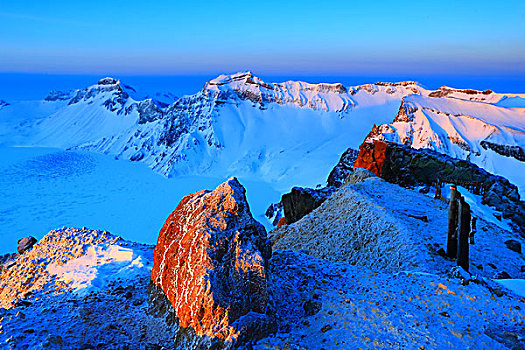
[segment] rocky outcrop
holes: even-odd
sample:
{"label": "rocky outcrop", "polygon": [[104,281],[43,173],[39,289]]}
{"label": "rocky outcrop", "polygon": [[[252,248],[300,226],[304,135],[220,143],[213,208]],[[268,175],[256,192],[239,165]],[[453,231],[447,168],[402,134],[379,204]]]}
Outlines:
{"label": "rocky outcrop", "polygon": [[498,144],[484,140],[479,143],[485,149],[490,149],[499,154],[507,157],[511,157],[521,161],[525,163],[525,153],[524,149],[519,146],[503,145]]}
{"label": "rocky outcrop", "polygon": [[293,187],[291,192],[282,196],[282,200],[284,215],[287,225],[296,222],[309,213],[320,206],[329,196],[335,192],[336,188],[334,187],[327,187],[319,189],[315,189],[298,187]]}
{"label": "rocky outcrop", "polygon": [[292,104],[303,107],[328,111],[345,112],[349,111],[355,104],[349,96],[346,88],[341,83],[324,83],[312,84],[301,82],[290,81],[282,83],[267,83],[255,76],[250,72],[242,72],[231,75],[222,75],[206,83],[202,91],[203,95],[217,100],[226,101],[230,100],[234,97],[243,100],[249,100],[260,105],[260,109],[264,109],[266,104],[273,103],[282,104]]}
{"label": "rocky outcrop", "polygon": [[231,178],[213,191],[200,191],[185,197],[166,221],[160,233],[154,255],[154,263],[151,275],[150,301],[153,312],[159,316],[163,316],[178,330],[174,345],[187,349],[208,349],[231,348],[264,336],[273,331],[272,317],[268,311],[267,266],[271,251],[264,227],[252,218],[245,195],[245,190],[236,178]]}
{"label": "rocky outcrop", "polygon": [[164,114],[162,110],[156,105],[152,99],[149,99],[142,101],[137,104],[137,110],[139,115],[139,119],[138,124],[144,124],[149,122],[153,122],[157,120],[162,119]]}
{"label": "rocky outcrop", "polygon": [[512,220],[518,227],[519,231],[525,236],[525,202],[521,201],[519,195],[517,187],[504,178],[489,173],[483,169],[467,161],[453,158],[427,149],[419,150],[397,144],[380,141],[375,141],[371,143],[363,143],[360,147],[360,152],[353,166],[367,169],[386,180],[403,186],[434,185],[438,180],[448,182],[459,183],[480,183],[483,189],[483,203],[493,207],[502,212],[502,216]]}
{"label": "rocky outcrop", "polygon": [[28,237],[19,241],[19,246],[27,247],[26,243],[34,242],[32,248],[19,255],[11,255],[7,257],[0,274],[0,308],[8,309],[20,304],[28,297],[42,292],[60,294],[71,291],[71,279],[60,279],[55,273],[50,270],[50,266],[64,266],[73,260],[85,256],[94,245],[110,245],[121,241],[120,237],[114,236],[105,231],[71,228],[64,228],[51,231],[47,234],[36,244],[34,237]]}
{"label": "rocky outcrop", "polygon": [[103,78],[98,81],[98,85],[112,85],[117,84],[120,82],[116,79],[111,77],[105,77],[107,78]]}
{"label": "rocky outcrop", "polygon": [[31,236],[29,236],[18,240],[18,243],[17,250],[19,254],[22,254],[33,247],[33,246],[37,241],[37,239]]}
{"label": "rocky outcrop", "polygon": [[[451,94],[455,93],[459,93],[467,95],[478,95],[482,96],[485,95],[490,95],[494,93],[492,90],[485,90],[483,91],[471,89],[458,89],[452,88],[445,86],[443,86],[438,89],[430,93],[429,92],[429,97],[446,97]],[[483,97],[478,99],[483,100]]]}
{"label": "rocky outcrop", "polygon": [[359,152],[349,147],[342,155],[339,161],[330,173],[327,182],[328,186],[332,186],[337,188],[341,186],[344,182],[347,177],[352,173],[352,169],[355,161]]}

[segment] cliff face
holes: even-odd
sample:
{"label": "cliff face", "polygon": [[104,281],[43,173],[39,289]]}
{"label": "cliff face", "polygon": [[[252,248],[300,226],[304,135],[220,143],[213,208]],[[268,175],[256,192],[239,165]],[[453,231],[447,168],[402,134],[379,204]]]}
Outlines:
{"label": "cliff face", "polygon": [[267,241],[265,229],[251,216],[243,187],[234,177],[211,191],[202,191],[186,196],[167,220],[160,233],[154,256],[154,263],[151,275],[152,286],[150,296],[154,310],[172,320],[179,329],[179,337],[175,340],[177,345],[184,347],[194,346],[198,348],[231,347],[267,334],[272,330],[272,319],[267,314],[268,292],[266,271],[271,249]]}
{"label": "cliff face", "polygon": [[408,96],[404,98],[397,114],[391,123],[374,126],[364,142],[386,141],[409,146],[418,149],[429,149],[456,158],[467,160],[489,171],[505,177],[519,187],[520,191],[525,191],[525,179],[522,175],[525,170],[525,109],[518,107],[511,108],[498,104],[499,99],[508,100],[505,96],[488,91],[463,90],[442,88],[423,96]]}
{"label": "cliff face", "polygon": [[521,201],[518,188],[503,177],[494,175],[467,161],[457,159],[429,150],[417,150],[406,146],[380,141],[375,141],[371,143],[362,143],[359,154],[354,164],[355,167],[360,167],[370,170],[387,181],[405,186],[428,185],[434,185],[438,180],[460,184],[477,182],[483,189],[483,203],[493,207],[502,212],[503,217],[511,219],[516,225],[521,234],[525,236],[525,202]]}

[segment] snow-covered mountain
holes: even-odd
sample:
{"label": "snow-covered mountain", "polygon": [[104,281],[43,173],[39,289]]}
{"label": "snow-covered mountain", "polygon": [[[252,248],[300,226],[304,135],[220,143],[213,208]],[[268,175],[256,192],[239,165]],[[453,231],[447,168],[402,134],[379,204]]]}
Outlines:
{"label": "snow-covered mountain", "polygon": [[312,84],[301,82],[267,83],[248,72],[221,76],[210,81],[196,94],[182,97],[165,109],[151,100],[138,101],[130,88],[115,79],[107,78],[90,87],[65,94],[54,92],[42,103],[48,105],[59,105],[46,118],[35,120],[25,132],[29,137],[17,140],[16,144],[82,149],[111,154],[123,159],[142,160],[159,172],[169,176],[232,174],[243,176],[262,178],[269,182],[279,183],[285,191],[292,185],[314,185],[325,181],[328,171],[337,161],[341,152],[350,146],[357,148],[373,125],[389,122],[396,112],[403,97],[415,93],[423,93],[423,89],[413,82],[372,84],[346,88],[340,84]]}
{"label": "snow-covered mountain", "polygon": [[[444,87],[432,92],[411,81],[395,83],[379,83],[348,87],[338,84],[296,82],[268,83],[248,72],[222,75],[206,83],[199,92],[178,99],[170,105],[155,98],[145,99],[132,88],[113,78],[106,78],[87,88],[66,93],[52,92],[45,100],[33,103],[35,113],[30,120],[20,120],[0,138],[0,143],[9,143],[4,136],[9,135],[12,144],[46,146],[87,150],[110,154],[120,158],[144,162],[157,171],[168,176],[192,175],[225,176],[232,174],[242,177],[260,179],[275,184],[284,191],[295,185],[314,186],[325,181],[329,171],[348,147],[357,149],[363,140],[383,139],[411,145],[416,148],[426,147],[457,157],[470,160],[491,172],[506,176],[523,189],[525,176],[517,174],[524,161],[525,128],[524,95],[495,93],[491,91],[462,90]],[[19,116],[21,108],[17,103],[0,108],[0,124]],[[175,96],[166,95],[167,101]]]}
{"label": "snow-covered mountain", "polygon": [[375,127],[365,141],[382,140],[408,145],[414,148],[428,148],[458,158],[468,160],[492,173],[504,176],[520,187],[521,194],[525,192],[525,108],[512,106],[519,105],[524,95],[508,96],[487,91],[461,90],[442,87],[426,96],[412,95],[405,97],[393,122]]}

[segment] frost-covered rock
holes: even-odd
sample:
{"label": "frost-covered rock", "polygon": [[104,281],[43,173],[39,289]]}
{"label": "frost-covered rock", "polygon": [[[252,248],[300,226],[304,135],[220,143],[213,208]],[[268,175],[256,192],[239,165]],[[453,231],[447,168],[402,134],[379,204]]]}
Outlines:
{"label": "frost-covered rock", "polygon": [[154,312],[170,319],[177,328],[176,345],[185,348],[229,348],[267,335],[272,329],[272,320],[268,313],[267,264],[271,254],[264,227],[251,217],[243,186],[235,178],[231,178],[213,191],[202,191],[186,196],[168,218],[159,235],[151,277],[152,283],[150,298]]}

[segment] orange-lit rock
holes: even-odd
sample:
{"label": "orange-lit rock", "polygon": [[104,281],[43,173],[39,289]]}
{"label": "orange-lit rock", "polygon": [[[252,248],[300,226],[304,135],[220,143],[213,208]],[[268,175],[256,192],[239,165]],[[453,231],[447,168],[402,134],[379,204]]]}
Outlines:
{"label": "orange-lit rock", "polygon": [[359,151],[357,158],[354,163],[354,167],[358,167],[367,169],[371,171],[378,176],[382,177],[383,171],[383,167],[385,160],[385,154],[387,147],[387,143],[382,141],[375,141],[372,143],[364,143],[360,146]]}
{"label": "orange-lit rock", "polygon": [[271,250],[264,227],[254,219],[250,213],[243,186],[233,177],[212,191],[200,191],[185,197],[166,221],[160,232],[154,255],[154,263],[151,275],[152,285],[150,296],[152,307],[157,313],[174,313],[169,317],[180,327],[175,344],[183,347],[194,346],[198,348],[229,347],[267,334],[272,324],[267,314],[268,293],[266,275],[267,262],[271,255]]}
{"label": "orange-lit rock", "polygon": [[280,218],[278,222],[277,227],[280,227],[287,224],[286,216],[285,218],[284,216]]}

